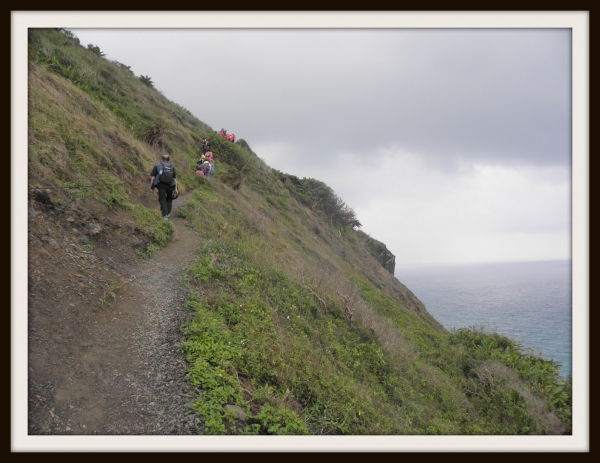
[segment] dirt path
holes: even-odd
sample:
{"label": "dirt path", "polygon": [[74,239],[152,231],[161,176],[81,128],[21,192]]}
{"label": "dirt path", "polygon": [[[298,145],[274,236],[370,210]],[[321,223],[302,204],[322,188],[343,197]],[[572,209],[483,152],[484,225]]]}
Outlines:
{"label": "dirt path", "polygon": [[108,435],[197,434],[196,415],[189,407],[192,401],[191,388],[185,376],[185,357],[177,348],[181,336],[180,327],[190,314],[183,306],[187,290],[179,284],[183,273],[196,254],[199,237],[175,212],[192,194],[187,194],[174,201],[171,220],[177,230],[173,240],[150,259],[134,261],[130,266],[118,267],[126,282],[116,293],[116,300],[90,316],[80,318],[80,330],[73,330],[59,344],[60,355],[54,355],[50,372],[42,356],[30,355],[30,370],[43,372],[32,376],[40,381],[30,380],[30,418],[29,434],[103,434]]}

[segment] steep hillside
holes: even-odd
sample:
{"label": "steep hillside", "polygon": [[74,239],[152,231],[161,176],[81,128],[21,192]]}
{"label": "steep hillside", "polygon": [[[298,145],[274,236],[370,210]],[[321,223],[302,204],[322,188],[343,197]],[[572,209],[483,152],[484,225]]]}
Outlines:
{"label": "steep hillside", "polygon": [[[384,244],[360,231],[360,219],[326,184],[314,179],[303,179],[271,169],[252,150],[248,141],[227,142],[184,108],[166,99],[146,76],[135,77],[126,65],[106,60],[97,46],[84,47],[68,30],[30,30],[29,63],[29,364],[30,430],[31,434],[86,433],[86,428],[66,423],[56,411],[69,415],[69,399],[80,409],[79,419],[94,412],[96,430],[107,433],[316,434],[570,434],[571,383],[560,380],[556,363],[536,357],[507,338],[473,329],[449,333],[428,313],[422,303],[393,276],[395,258]],[[123,390],[118,402],[140,421],[164,420],[164,427],[112,426],[110,413],[100,413],[100,400],[111,401],[108,392],[97,398],[82,386],[99,370],[114,371],[115,378],[124,376],[143,358],[149,372],[167,365],[172,376],[155,375],[157,399],[147,397],[148,403],[163,405],[160,414],[138,403],[138,395]],[[174,221],[162,221],[155,195],[148,190],[149,173],[163,152],[171,154],[182,194]],[[170,256],[182,264],[169,270],[182,284],[164,286],[171,306],[148,304],[142,295],[156,285],[143,285],[155,263],[157,275],[168,265]],[[142,326],[162,340],[169,332],[169,348],[179,346],[181,358],[141,354],[114,367],[120,350],[144,350]],[[193,173],[201,138],[212,135],[217,174],[209,180]],[[91,349],[87,337],[106,347],[104,357]],[[179,385],[178,394],[164,395],[172,382]],[[101,339],[113,336],[118,340],[112,348]],[[166,400],[180,401],[175,408],[164,404]],[[196,426],[182,426],[191,415]]]}

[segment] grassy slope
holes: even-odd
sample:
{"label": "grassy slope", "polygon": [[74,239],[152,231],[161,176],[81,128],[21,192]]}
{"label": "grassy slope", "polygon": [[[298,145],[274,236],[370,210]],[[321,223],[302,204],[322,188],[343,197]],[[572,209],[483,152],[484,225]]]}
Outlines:
{"label": "grassy slope", "polygon": [[[172,230],[147,198],[148,173],[161,152],[171,153],[182,190],[195,189],[193,197],[181,210],[202,237],[197,260],[187,273],[185,282],[192,290],[188,304],[197,314],[185,328],[184,348],[190,362],[190,378],[198,388],[197,411],[204,417],[207,433],[316,434],[530,434],[570,432],[570,385],[559,380],[556,365],[533,356],[504,337],[467,330],[448,334],[429,314],[411,292],[382,267],[372,255],[373,240],[352,228],[335,223],[303,200],[294,179],[271,170],[242,139],[234,145],[217,137],[213,144],[218,173],[210,182],[193,174],[199,139],[212,132],[209,127],[136,77],[122,63],[110,62],[78,44],[77,39],[55,30],[35,30],[30,33],[30,72],[29,187],[93,185],[95,188],[64,188],[60,193],[79,203],[101,202],[128,212],[153,239],[145,254],[169,240]],[[247,415],[244,421],[236,420],[236,412],[223,407],[228,404],[241,406]],[[241,181],[240,190],[229,187]]]}

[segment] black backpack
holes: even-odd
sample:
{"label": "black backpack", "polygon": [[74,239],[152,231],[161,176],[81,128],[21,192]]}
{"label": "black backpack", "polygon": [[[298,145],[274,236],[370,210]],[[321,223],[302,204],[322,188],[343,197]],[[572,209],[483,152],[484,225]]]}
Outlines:
{"label": "black backpack", "polygon": [[175,185],[174,178],[174,168],[168,163],[164,163],[160,162],[162,163],[157,164],[157,168],[158,172],[157,178],[160,183],[164,183],[171,186]]}

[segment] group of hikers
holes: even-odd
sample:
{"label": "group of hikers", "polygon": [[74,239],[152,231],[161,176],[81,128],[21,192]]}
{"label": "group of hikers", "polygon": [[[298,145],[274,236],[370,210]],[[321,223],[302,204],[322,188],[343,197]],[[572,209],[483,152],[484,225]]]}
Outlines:
{"label": "group of hikers", "polygon": [[[172,207],[172,201],[178,197],[178,192],[175,167],[170,164],[170,156],[163,153],[161,162],[155,165],[151,173],[150,190],[154,192],[158,191],[158,201],[160,205],[162,215],[164,220],[169,220]],[[195,174],[205,176],[208,180],[215,171],[215,166],[213,154],[210,149],[210,137],[203,138],[200,150],[200,158],[195,167]],[[230,141],[235,142],[235,134],[227,134],[227,130],[221,129],[219,135],[225,137]]]}
{"label": "group of hikers", "polygon": [[226,138],[228,141],[235,142],[236,138],[235,134],[234,133],[230,134],[227,133],[227,130],[222,128],[218,133],[221,137]]}
{"label": "group of hikers", "polygon": [[213,154],[210,150],[210,137],[208,138],[203,138],[202,142],[200,158],[196,165],[195,170],[196,175],[204,175],[208,180],[213,172],[214,174],[215,168]]}

